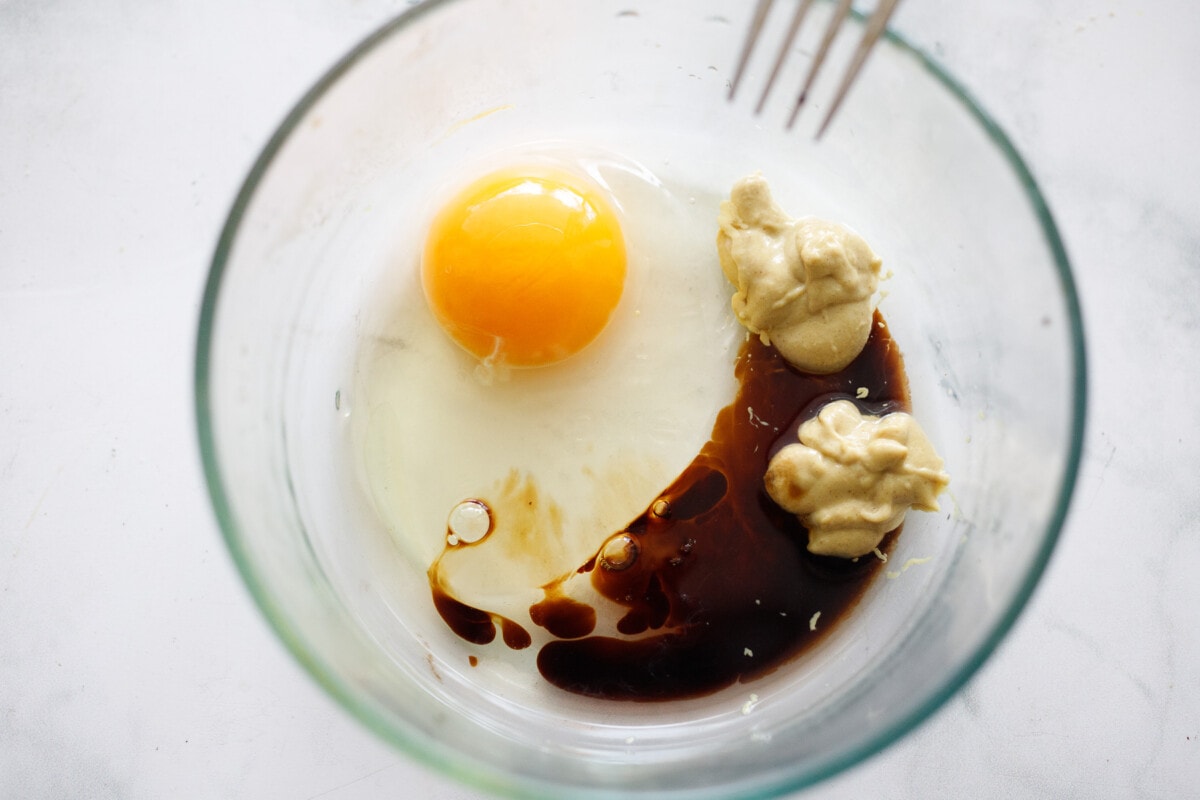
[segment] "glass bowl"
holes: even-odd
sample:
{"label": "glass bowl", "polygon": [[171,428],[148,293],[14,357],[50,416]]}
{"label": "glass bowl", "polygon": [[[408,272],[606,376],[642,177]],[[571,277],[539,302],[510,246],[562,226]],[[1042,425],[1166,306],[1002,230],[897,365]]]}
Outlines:
{"label": "glass bowl", "polygon": [[[285,645],[324,688],[366,726],[416,759],[477,787],[514,797],[767,797],[812,784],[894,742],[955,693],[1005,636],[1044,569],[1065,516],[1079,461],[1085,402],[1084,335],[1067,257],[1043,198],[1011,143],[965,91],[923,53],[893,35],[882,41],[833,125],[819,142],[811,136],[827,98],[819,87],[795,130],[783,129],[790,99],[782,89],[758,117],[751,110],[774,49],[768,35],[735,103],[726,90],[752,5],[740,1],[448,0],[413,7],[357,47],[304,96],[270,140],[237,197],[215,253],[203,304],[197,349],[196,398],[201,452],[217,520],[249,589]],[[953,481],[938,514],[913,514],[858,606],[819,646],[764,677],[692,699],[649,703],[594,700],[551,688],[500,644],[474,648],[452,634],[433,610],[426,570],[445,530],[411,531],[397,507],[420,507],[446,467],[434,446],[404,478],[380,479],[371,470],[410,444],[404,433],[460,406],[422,393],[420,376],[398,379],[386,404],[370,395],[380,352],[402,351],[428,319],[416,278],[423,226],[448,188],[499,159],[606,153],[610,188],[629,176],[668,192],[671,220],[624,207],[632,270],[654,270],[658,261],[639,257],[640,242],[688,231],[669,247],[694,262],[696,321],[717,350],[690,352],[697,364],[721,361],[734,334],[714,245],[717,205],[738,177],[761,169],[788,211],[837,219],[862,232],[892,273],[879,306],[906,358],[914,412],[943,456]],[[676,425],[650,444],[684,453],[702,443],[733,384],[723,380],[662,389]],[[778,86],[798,84],[813,43],[802,38]],[[857,38],[857,29],[840,36],[828,70],[835,71]],[[560,374],[578,374],[604,365],[602,347]]]}

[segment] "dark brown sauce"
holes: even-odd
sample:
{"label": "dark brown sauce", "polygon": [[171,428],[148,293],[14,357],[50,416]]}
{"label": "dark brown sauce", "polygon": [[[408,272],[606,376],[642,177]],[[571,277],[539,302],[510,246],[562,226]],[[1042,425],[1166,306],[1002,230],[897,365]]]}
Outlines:
{"label": "dark brown sauce", "polygon": [[571,639],[583,637],[591,633],[596,625],[596,613],[593,607],[557,592],[547,587],[545,599],[530,608],[530,616],[533,623],[543,628],[556,637],[562,639]]}
{"label": "dark brown sauce", "polygon": [[488,644],[495,639],[497,625],[501,627],[502,638],[506,645],[515,650],[529,647],[531,643],[531,636],[519,623],[494,613],[481,610],[463,603],[450,596],[435,580],[431,569],[430,580],[434,604],[439,614],[451,629],[459,636],[469,642],[476,644]]}
{"label": "dark brown sauce", "polygon": [[[807,533],[794,516],[776,507],[762,486],[770,454],[795,438],[798,425],[831,399],[850,398],[870,414],[908,409],[908,390],[901,356],[879,313],[864,351],[844,371],[820,377],[792,370],[772,348],[751,337],[741,348],[734,371],[740,386],[736,400],[719,413],[710,441],[682,474],[646,510],[615,536],[630,537],[635,558],[606,563],[601,550],[573,574],[589,574],[596,591],[625,608],[617,630],[630,639],[593,635],[595,610],[560,591],[570,574],[545,587],[545,598],[531,608],[531,618],[557,638],[541,648],[536,663],[545,680],[565,690],[599,698],[626,700],[668,700],[707,694],[738,681],[765,675],[821,640],[856,603],[882,563],[867,556],[856,561],[811,555],[806,549]],[[434,585],[434,601],[445,622],[461,637],[478,645],[492,641],[499,621],[511,648],[528,647],[530,635],[510,620],[463,605]],[[895,531],[881,545],[886,552],[894,541]],[[865,400],[856,397],[863,386],[868,391]]]}

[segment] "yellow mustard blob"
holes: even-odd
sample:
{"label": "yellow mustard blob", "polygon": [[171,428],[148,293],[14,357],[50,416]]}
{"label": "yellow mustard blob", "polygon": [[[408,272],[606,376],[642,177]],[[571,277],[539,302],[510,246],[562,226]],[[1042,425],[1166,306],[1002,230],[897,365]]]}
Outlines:
{"label": "yellow mustard blob", "polygon": [[495,172],[475,182],[444,206],[433,220],[424,249],[422,264],[423,289],[432,311],[446,332],[468,351],[488,364],[522,367],[552,364],[571,356],[593,341],[606,325],[622,293],[626,272],[626,250],[616,215],[597,188],[572,174],[540,170]]}

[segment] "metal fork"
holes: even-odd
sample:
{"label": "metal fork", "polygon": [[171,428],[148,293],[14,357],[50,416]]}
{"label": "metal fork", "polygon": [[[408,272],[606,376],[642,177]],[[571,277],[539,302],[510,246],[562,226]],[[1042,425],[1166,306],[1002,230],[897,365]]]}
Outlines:
{"label": "metal fork", "polygon": [[[900,0],[881,0],[866,24],[862,38],[836,92],[823,121],[816,134],[818,140],[826,130],[863,65],[873,46],[882,34]],[[786,124],[787,129],[791,129],[825,60],[829,50],[852,5],[852,0],[839,0],[830,20]],[[755,108],[755,114],[760,113],[780,72],[813,0],[799,0],[766,84]],[[733,99],[773,4],[774,0],[758,0],[729,91],[729,101]]]}

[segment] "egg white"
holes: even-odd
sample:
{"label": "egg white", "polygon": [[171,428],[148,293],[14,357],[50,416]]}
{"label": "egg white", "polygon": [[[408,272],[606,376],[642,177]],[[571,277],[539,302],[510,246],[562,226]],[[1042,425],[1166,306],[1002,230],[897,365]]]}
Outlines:
{"label": "egg white", "polygon": [[[354,435],[363,453],[363,475],[374,504],[405,559],[424,572],[445,549],[447,517],[458,502],[475,497],[494,505],[496,529],[482,543],[448,554],[446,575],[458,600],[519,618],[540,596],[540,585],[581,565],[607,537],[642,511],[688,464],[707,440],[717,411],[734,397],[733,361],[744,333],[729,313],[729,288],[721,272],[714,243],[720,186],[701,196],[694,187],[607,151],[575,145],[543,143],[528,154],[508,153],[492,167],[516,166],[533,159],[588,177],[606,192],[619,217],[628,253],[627,285],[608,325],[596,340],[574,357],[553,366],[514,370],[494,381],[443,332],[425,303],[419,280],[420,224],[409,227],[408,242],[398,242],[396,270],[403,275],[358,363],[358,407]],[[446,193],[488,171],[481,163],[448,183]]]}

